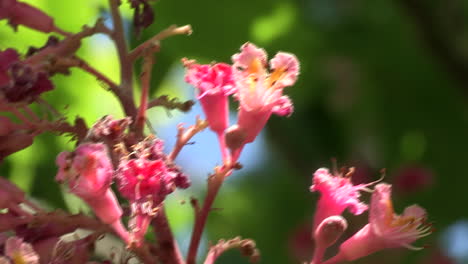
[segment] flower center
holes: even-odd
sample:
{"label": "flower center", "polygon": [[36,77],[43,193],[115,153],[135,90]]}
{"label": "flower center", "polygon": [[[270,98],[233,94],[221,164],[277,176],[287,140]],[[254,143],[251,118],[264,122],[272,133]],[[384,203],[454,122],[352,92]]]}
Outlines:
{"label": "flower center", "polygon": [[12,254],[12,260],[14,264],[24,264],[28,263],[26,261],[23,257],[21,253],[22,252],[16,251]]}

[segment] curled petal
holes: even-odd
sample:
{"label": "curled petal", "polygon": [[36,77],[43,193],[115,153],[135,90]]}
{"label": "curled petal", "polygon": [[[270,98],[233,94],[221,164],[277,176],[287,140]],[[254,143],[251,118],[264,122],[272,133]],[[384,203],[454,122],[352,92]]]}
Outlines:
{"label": "curled petal", "polygon": [[289,53],[279,52],[270,62],[270,67],[272,71],[270,77],[270,81],[275,84],[271,85],[273,86],[285,87],[293,85],[296,81],[299,74],[299,62],[296,56]]}
{"label": "curled petal", "polygon": [[294,110],[294,107],[292,102],[288,96],[281,96],[275,105],[274,107],[273,105],[272,112],[275,114],[281,116],[291,116]]}
{"label": "curled petal", "polygon": [[252,43],[247,42],[240,48],[241,52],[237,53],[232,56],[232,60],[235,68],[247,69],[251,69],[254,64],[255,66],[256,61],[260,63],[259,67],[260,66],[265,67],[267,60],[267,55],[264,49],[258,48]]}
{"label": "curled petal", "polygon": [[196,87],[199,91],[198,95],[198,99],[200,99],[204,96],[210,94],[222,94],[225,96],[229,95],[235,92],[235,85],[234,80],[232,74],[232,69],[230,65],[222,63],[220,63],[213,65],[187,64],[188,70],[185,77],[185,81],[190,84]]}

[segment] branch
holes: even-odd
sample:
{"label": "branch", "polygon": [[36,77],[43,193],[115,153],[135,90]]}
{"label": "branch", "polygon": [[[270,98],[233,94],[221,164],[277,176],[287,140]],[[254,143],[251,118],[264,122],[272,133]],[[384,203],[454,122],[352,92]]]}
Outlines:
{"label": "branch", "polygon": [[225,166],[221,167],[215,167],[215,173],[209,176],[208,181],[208,187],[207,194],[204,201],[203,206],[200,210],[195,210],[195,221],[187,257],[187,264],[195,264],[196,260],[197,252],[203,231],[210,211],[211,211],[213,203],[223,183],[225,178],[231,173],[233,168],[230,166]]}
{"label": "branch", "polygon": [[143,61],[142,71],[140,75],[142,91],[139,109],[136,119],[134,124],[136,133],[138,137],[143,137],[144,126],[146,119],[146,113],[148,102],[148,97],[150,88],[151,76],[152,71],[154,62],[154,56],[152,53],[148,52],[144,58]]}
{"label": "branch", "polygon": [[171,25],[171,26],[164,30],[159,33],[150,39],[141,44],[129,53],[128,57],[130,61],[134,61],[145,53],[145,50],[152,49],[157,50],[160,45],[160,41],[174,35],[189,35],[192,33],[192,29],[190,25],[187,25],[179,27],[175,25]]}
{"label": "branch", "polygon": [[176,144],[171,152],[168,156],[169,161],[174,161],[174,160],[182,149],[189,141],[194,135],[208,127],[208,123],[204,120],[199,119],[199,117],[197,117],[195,125],[190,126],[186,131],[183,126],[184,125],[179,124],[178,129],[177,140]]}
{"label": "branch", "polygon": [[126,115],[135,118],[136,116],[136,107],[133,98],[133,88],[132,84],[133,78],[133,66],[131,62],[128,58],[128,51],[127,44],[125,40],[124,32],[121,15],[118,8],[120,4],[120,0],[109,0],[109,4],[113,23],[113,28],[112,37],[114,41],[116,46],[119,59],[120,69],[120,87],[122,94],[119,98],[124,108]]}
{"label": "branch", "polygon": [[166,95],[162,95],[148,102],[148,109],[153,107],[160,106],[161,106],[169,110],[177,109],[183,112],[187,112],[191,110],[192,106],[196,103],[192,100],[185,101],[183,102],[178,99],[179,98],[174,98],[168,99],[170,98]]}

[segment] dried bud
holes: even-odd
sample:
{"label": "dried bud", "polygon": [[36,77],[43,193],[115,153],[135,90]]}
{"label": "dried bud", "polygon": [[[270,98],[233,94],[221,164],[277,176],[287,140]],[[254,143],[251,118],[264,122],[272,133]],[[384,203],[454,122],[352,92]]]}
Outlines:
{"label": "dried bud", "polygon": [[324,247],[322,248],[327,248],[335,243],[341,236],[347,228],[347,221],[343,217],[339,216],[330,216],[322,221],[315,230],[314,235],[317,246]]}
{"label": "dried bud", "polygon": [[19,54],[13,49],[7,49],[7,50],[0,52],[0,98],[2,94],[10,103],[23,102],[31,102],[44,92],[48,91],[53,89],[53,85],[45,72],[36,72],[30,65],[25,64],[19,60]]}
{"label": "dried bud", "polygon": [[122,119],[115,120],[112,116],[106,115],[96,122],[89,131],[87,137],[89,139],[96,142],[106,140],[116,141],[122,138],[129,125],[131,124],[131,118],[127,117]]}
{"label": "dried bud", "polygon": [[29,57],[35,54],[40,51],[44,50],[46,48],[50,47],[54,47],[58,45],[60,41],[56,36],[50,36],[47,41],[43,46],[39,48],[34,47],[30,46],[25,56],[28,57]]}
{"label": "dried bud", "polygon": [[153,23],[154,19],[154,14],[153,10],[151,6],[148,2],[150,1],[148,0],[129,0],[131,6],[134,10],[133,21],[137,36],[141,33],[142,30],[148,27]]}

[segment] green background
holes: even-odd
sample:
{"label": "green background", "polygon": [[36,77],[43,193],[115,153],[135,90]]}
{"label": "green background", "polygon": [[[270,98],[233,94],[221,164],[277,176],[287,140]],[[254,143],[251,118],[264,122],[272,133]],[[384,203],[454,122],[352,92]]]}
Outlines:
{"label": "green background", "polygon": [[[441,239],[448,226],[468,218],[467,195],[468,177],[465,165],[468,160],[468,34],[468,1],[380,0],[259,0],[255,1],[183,0],[161,0],[154,3],[155,23],[137,39],[131,32],[131,12],[126,4],[123,9],[132,48],[172,24],[191,24],[195,32],[189,37],[179,36],[163,41],[161,52],[157,54],[151,95],[167,94],[189,100],[179,61],[182,57],[195,58],[202,62],[220,61],[227,62],[243,43],[250,41],[266,49],[272,57],[278,50],[296,54],[301,63],[301,74],[296,85],[285,90],[294,102],[296,112],[289,118],[272,117],[265,131],[265,143],[260,146],[267,157],[257,166],[252,166],[228,179],[215,204],[218,209],[210,216],[205,243],[238,235],[254,239],[262,253],[262,263],[302,263],[312,251],[308,236],[318,194],[308,192],[312,174],[318,167],[331,167],[330,158],[335,157],[340,165],[358,166],[357,180],[372,181],[380,178],[380,168],[387,168],[386,182],[395,183],[411,168],[420,176],[431,178],[425,184],[406,191],[404,184],[394,186],[394,202],[397,212],[402,212],[405,206],[416,203],[426,208],[436,228],[434,234],[415,244],[430,246],[423,251],[389,250],[361,260],[355,263],[437,263],[453,238]],[[0,166],[0,172],[36,198],[52,208],[61,207],[74,211],[83,210],[83,205],[63,192],[54,181],[56,156],[60,151],[74,148],[67,138],[44,134],[36,138],[33,146],[8,158]],[[72,119],[79,114],[90,124],[106,113],[122,117],[116,100],[91,77],[79,70],[73,70],[71,77],[57,76],[53,78],[56,89],[43,97]],[[51,14],[62,29],[75,33],[85,24],[92,25],[100,15],[108,17],[106,1],[91,0],[69,1],[29,1]],[[118,64],[115,50],[106,37],[101,35],[86,40],[78,53],[88,62],[118,82]],[[190,233],[191,208],[178,202],[192,196],[203,197],[204,181],[195,181],[193,189],[175,194],[169,202],[169,216],[180,240],[185,241]],[[20,27],[17,35],[1,20],[0,25],[0,49],[14,47],[23,53],[30,45],[41,46],[48,36]],[[170,119],[164,109],[151,110],[152,121],[156,127],[169,124],[181,116],[174,110]],[[345,214],[350,224],[348,236],[365,224],[367,214],[357,217]],[[192,146],[201,154],[189,159],[196,166],[197,159],[217,148],[216,144]],[[223,256],[218,263],[247,263],[236,251]],[[203,168],[203,175],[207,175],[211,168]],[[414,173],[406,173],[407,177],[416,177]]]}

